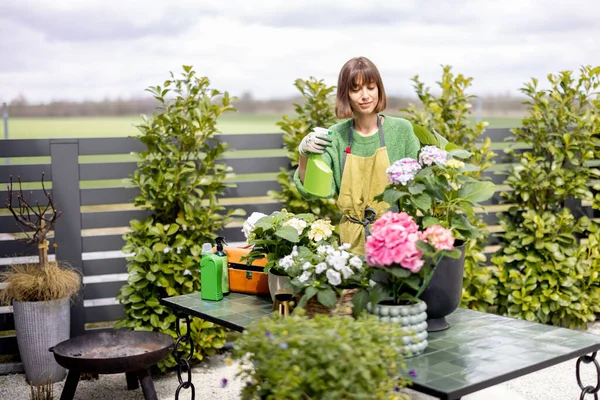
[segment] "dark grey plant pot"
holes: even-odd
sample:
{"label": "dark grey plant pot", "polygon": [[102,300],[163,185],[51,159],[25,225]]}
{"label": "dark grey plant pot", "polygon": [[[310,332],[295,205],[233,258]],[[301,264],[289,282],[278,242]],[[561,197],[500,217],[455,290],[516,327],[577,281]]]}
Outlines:
{"label": "dark grey plant pot", "polygon": [[444,318],[456,310],[460,302],[462,294],[464,268],[465,248],[465,244],[456,242],[455,247],[461,251],[461,255],[458,259],[454,259],[446,257],[441,260],[429,284],[420,297],[427,304],[428,326],[427,332],[434,332],[448,329],[450,325]]}

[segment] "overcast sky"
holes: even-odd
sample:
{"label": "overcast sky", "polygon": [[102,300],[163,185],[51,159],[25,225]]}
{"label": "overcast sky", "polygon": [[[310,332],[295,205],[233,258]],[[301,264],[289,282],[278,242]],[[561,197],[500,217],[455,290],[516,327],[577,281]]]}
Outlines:
{"label": "overcast sky", "polygon": [[533,76],[545,81],[546,74],[566,69],[577,70],[581,64],[600,65],[600,1],[512,0],[401,1],[267,0],[141,0],[1,0],[0,5],[0,101],[9,101],[22,93],[30,102],[45,102],[55,99],[78,100],[145,96],[144,89],[167,79],[170,71],[179,72],[183,64],[191,64],[199,74],[209,77],[213,87],[239,95],[248,90],[257,98],[285,97],[298,94],[293,86],[294,79],[314,76],[335,86],[340,68],[347,59],[360,55],[370,58],[379,68],[389,94],[412,94],[410,78],[418,74],[431,86],[441,76],[441,64],[451,64],[455,71],[474,77],[473,93],[482,94],[518,94],[518,88]]}

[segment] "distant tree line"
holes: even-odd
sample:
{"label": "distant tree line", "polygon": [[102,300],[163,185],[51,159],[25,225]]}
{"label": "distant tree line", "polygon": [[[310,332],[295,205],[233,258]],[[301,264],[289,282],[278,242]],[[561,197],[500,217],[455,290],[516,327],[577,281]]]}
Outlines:
{"label": "distant tree line", "polygon": [[[9,116],[14,117],[75,117],[98,116],[122,116],[146,114],[152,114],[159,104],[154,98],[119,99],[96,101],[54,101],[43,104],[37,104],[29,103],[25,97],[22,95],[9,103]],[[293,112],[295,103],[304,101],[299,97],[263,100],[254,98],[251,93],[245,92],[233,103],[240,113],[261,114],[272,114],[283,115]],[[510,96],[490,96],[475,100],[473,106],[475,115],[480,114],[484,116],[499,115],[523,115],[526,109],[521,98]],[[401,108],[406,108],[409,103],[417,104],[419,100],[415,98],[389,96],[387,111],[393,113]]]}

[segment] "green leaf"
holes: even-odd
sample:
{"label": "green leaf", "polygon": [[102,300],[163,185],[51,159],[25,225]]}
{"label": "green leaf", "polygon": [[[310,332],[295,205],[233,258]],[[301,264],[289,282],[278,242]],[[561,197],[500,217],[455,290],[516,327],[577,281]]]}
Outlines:
{"label": "green leaf", "polygon": [[472,153],[466,150],[462,149],[459,149],[455,150],[450,150],[449,153],[454,157],[462,159],[466,159],[472,156]]}
{"label": "green leaf", "polygon": [[329,308],[333,308],[336,305],[337,301],[337,297],[335,291],[331,289],[326,289],[318,292],[317,297],[318,302],[324,306]]}
{"label": "green leaf", "polygon": [[385,271],[398,278],[405,278],[409,277],[412,273],[408,270],[404,268],[400,267],[386,267]]}
{"label": "green leaf", "polygon": [[404,196],[405,196],[409,193],[393,189],[386,189],[383,194],[383,201],[391,205],[393,205],[394,204]]}
{"label": "green leaf", "polygon": [[428,210],[430,209],[432,204],[432,200],[430,196],[426,194],[422,193],[422,194],[415,195],[412,200],[413,200],[414,205],[418,208],[422,210]]}
{"label": "green leaf", "polygon": [[422,225],[423,228],[427,228],[427,227],[435,225],[439,225],[440,223],[439,219],[434,217],[427,216],[423,218]]}
{"label": "green leaf", "polygon": [[464,184],[459,190],[458,196],[466,199],[472,202],[477,203],[482,202],[487,200],[493,196],[496,190],[496,185],[491,182],[483,181],[485,182],[469,182]]}
{"label": "green leaf", "polygon": [[178,231],[179,227],[177,224],[173,223],[172,224],[171,223],[167,232],[168,237],[169,236],[172,235]]}
{"label": "green leaf", "polygon": [[153,308],[158,306],[160,305],[159,300],[158,300],[154,297],[152,297],[146,301],[146,303],[148,306]]}
{"label": "green leaf", "polygon": [[155,243],[152,249],[153,249],[154,252],[161,252],[165,250],[168,246],[166,244],[162,243]]}
{"label": "green leaf", "polygon": [[426,188],[426,187],[424,184],[420,183],[416,183],[409,185],[408,189],[411,194],[419,194],[423,192]]}
{"label": "green leaf", "polygon": [[282,227],[278,229],[275,233],[275,235],[292,243],[296,243],[299,242],[299,238],[298,231],[294,228],[290,226],[282,226]]}
{"label": "green leaf", "polygon": [[360,313],[365,309],[367,304],[369,300],[369,294],[367,290],[362,289],[355,293],[352,299],[354,315],[358,315]]}

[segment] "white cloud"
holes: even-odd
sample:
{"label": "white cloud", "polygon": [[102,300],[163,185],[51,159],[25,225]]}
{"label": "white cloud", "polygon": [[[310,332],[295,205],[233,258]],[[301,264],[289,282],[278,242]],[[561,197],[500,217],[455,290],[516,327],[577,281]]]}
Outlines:
{"label": "white cloud", "polygon": [[189,0],[170,2],[154,0],[127,2],[64,0],[48,2],[40,0],[9,0],[0,5],[0,100],[10,100],[22,93],[31,101],[48,101],[54,99],[96,99],[144,95],[144,89],[168,78],[169,71],[179,72],[183,64],[193,64],[198,73],[209,77],[214,87],[238,95],[247,90],[260,99],[295,95],[294,79],[314,76],[334,85],[340,68],[351,57],[363,55],[372,59],[381,70],[389,94],[407,94],[412,92],[410,78],[417,74],[432,87],[439,78],[442,64],[452,64],[455,72],[474,77],[473,90],[477,93],[518,93],[518,88],[533,76],[545,81],[546,74],[576,68],[583,64],[600,64],[598,11],[600,7],[592,0],[571,2],[520,0],[488,1],[404,1],[400,2],[355,0],[253,1],[230,0],[221,2]]}

